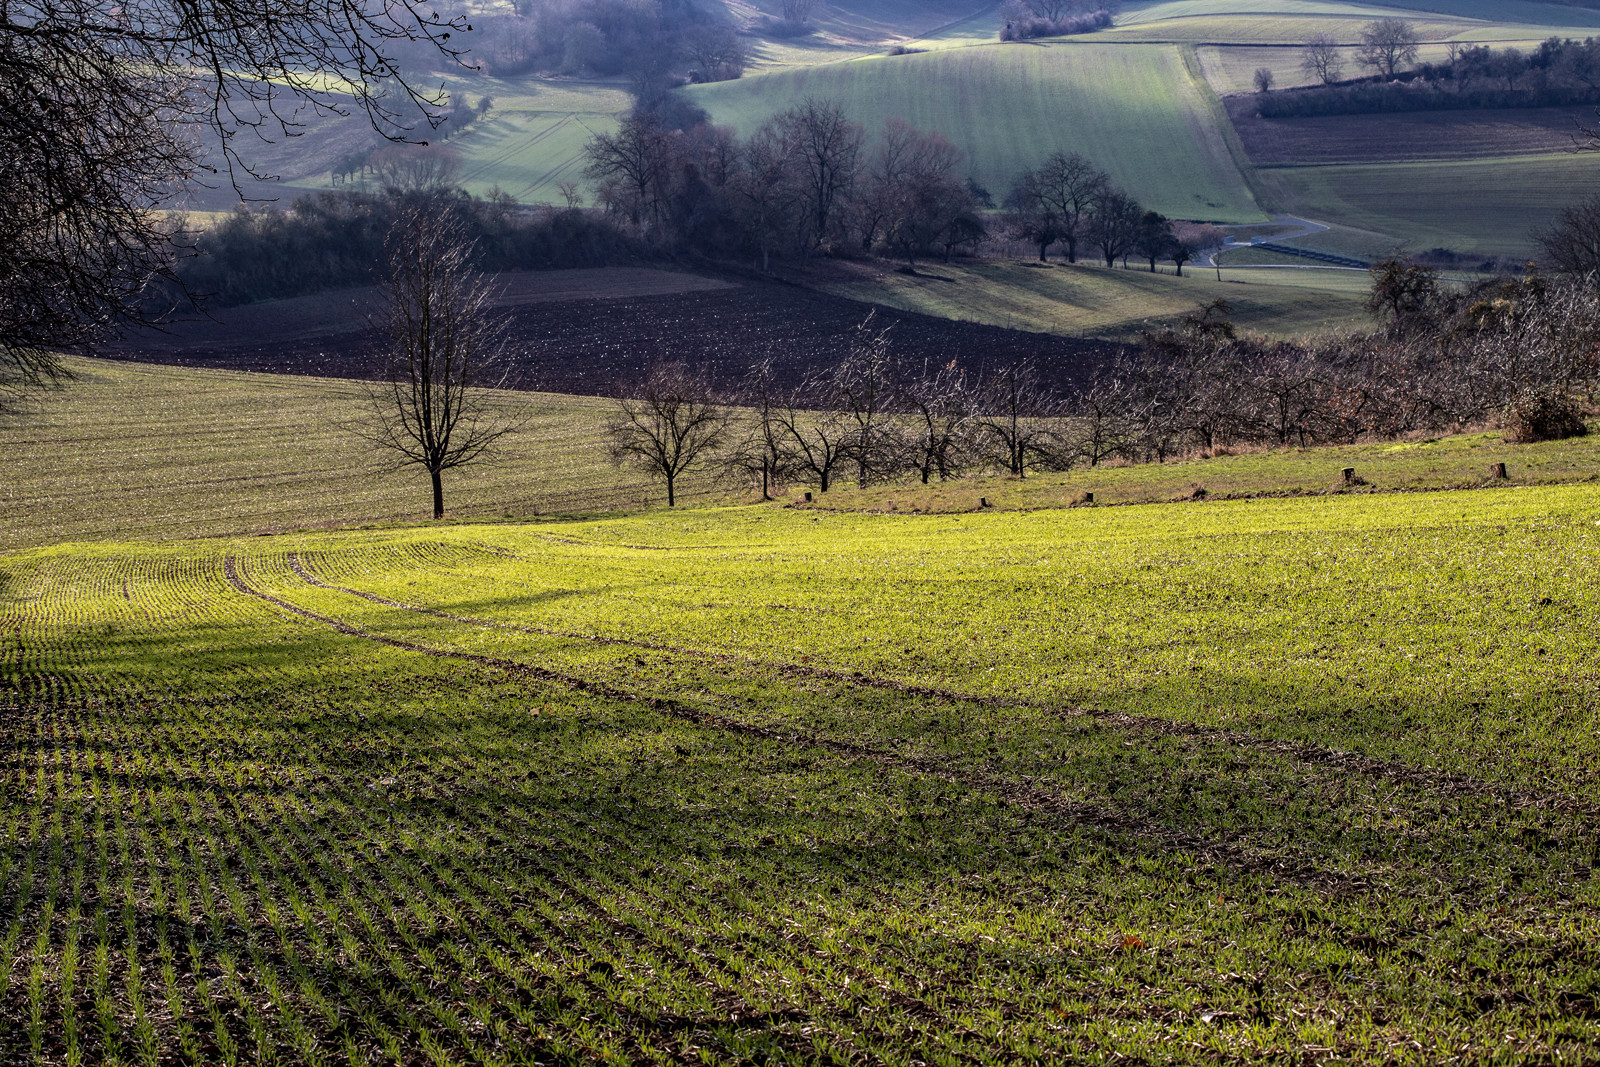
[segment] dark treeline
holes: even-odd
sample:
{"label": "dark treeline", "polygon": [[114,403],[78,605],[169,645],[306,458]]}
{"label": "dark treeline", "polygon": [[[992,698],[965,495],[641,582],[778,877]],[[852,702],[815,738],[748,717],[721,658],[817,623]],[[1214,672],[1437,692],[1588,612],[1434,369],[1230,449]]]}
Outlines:
{"label": "dark treeline", "polygon": [[[826,491],[845,481],[859,486],[909,477],[925,482],[984,470],[1023,476],[1113,461],[1151,462],[1245,445],[1294,448],[1499,424],[1509,440],[1523,442],[1581,435],[1600,386],[1600,296],[1590,284],[1531,276],[1483,283],[1464,292],[1445,292],[1427,268],[1390,260],[1375,269],[1370,305],[1383,321],[1375,331],[1299,342],[1240,335],[1221,300],[1199,309],[1172,328],[1145,334],[1140,345],[1104,363],[1065,396],[1046,387],[1026,360],[975,377],[955,362],[931,365],[896,352],[891,331],[863,323],[842,359],[813,373],[798,386],[784,387],[766,364],[755,367],[739,390],[719,391],[680,365],[657,368],[642,382],[621,391],[622,419],[613,425],[613,450],[672,480],[699,464],[750,479],[766,496],[790,483]],[[692,412],[693,428],[678,424]]]}
{"label": "dark treeline", "polygon": [[638,81],[676,82],[724,80],[741,76],[746,62],[745,35],[769,29],[779,36],[809,32],[810,2],[791,0],[784,7],[791,17],[751,27],[738,26],[720,7],[702,7],[689,0],[515,0],[513,13],[475,17],[468,44],[487,73],[502,78],[538,71],[608,76],[627,75]]}
{"label": "dark treeline", "polygon": [[741,140],[730,130],[699,122],[681,131],[652,109],[635,108],[616,133],[597,136],[588,146],[588,175],[597,188],[596,203],[645,243],[711,256],[744,258],[766,271],[774,257],[804,258],[817,253],[848,255],[874,252],[903,259],[913,268],[920,257],[944,258],[974,248],[996,228],[1038,246],[1041,259],[1060,244],[1072,262],[1086,246],[1108,265],[1129,260],[1187,262],[1195,250],[1179,238],[1171,220],[1143,208],[1096,166],[1079,155],[1058,153],[1016,179],[997,218],[990,193],[963,175],[964,154],[941,135],[890,119],[870,148],[866,131],[834,103],[808,98]]}
{"label": "dark treeline", "polygon": [[[1487,46],[1455,47],[1451,58],[1442,63],[1424,63],[1408,70],[1384,71],[1370,78],[1258,94],[1259,113],[1265,118],[1282,118],[1417,111],[1600,105],[1600,38],[1576,40],[1551,37],[1527,53],[1513,46],[1497,49]],[[1319,45],[1308,45],[1307,69],[1337,70],[1324,63],[1314,63],[1311,54]]]}
{"label": "dark treeline", "polygon": [[[411,201],[423,196],[457,218],[473,245],[475,267],[489,271],[594,267],[637,259],[647,254],[636,241],[605,220],[578,209],[524,209],[501,198],[477,198],[460,191],[390,191],[377,194],[342,191],[301,197],[287,210],[238,211],[196,237],[196,254],[179,261],[177,276],[188,293],[209,306],[224,307],[370,284],[377,281],[383,259],[384,238]],[[152,294],[155,303],[171,303],[171,293]]]}
{"label": "dark treeline", "polygon": [[1101,2],[1097,0],[1009,0],[1001,6],[1000,12],[1003,23],[999,38],[1004,41],[1016,41],[1034,38],[1083,34],[1110,27],[1119,4]]}

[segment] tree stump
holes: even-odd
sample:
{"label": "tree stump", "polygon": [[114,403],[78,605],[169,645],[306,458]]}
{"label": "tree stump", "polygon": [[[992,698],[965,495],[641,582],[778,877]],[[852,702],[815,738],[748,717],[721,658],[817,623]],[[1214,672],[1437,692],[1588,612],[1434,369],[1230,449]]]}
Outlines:
{"label": "tree stump", "polygon": [[1491,467],[1490,471],[1492,479],[1499,480],[1506,480],[1508,476],[1505,462],[1496,462]]}
{"label": "tree stump", "polygon": [[987,498],[980,497],[980,509],[986,509],[990,506]]}
{"label": "tree stump", "polygon": [[808,503],[812,502],[813,498],[813,494],[809,491],[804,493],[804,501]]}
{"label": "tree stump", "polygon": [[1347,467],[1341,469],[1341,474],[1342,482],[1347,485],[1355,484],[1355,467]]}
{"label": "tree stump", "polygon": [[1083,498],[1083,502],[1087,504],[1093,504],[1095,501],[1095,496],[1093,491],[1085,491]]}

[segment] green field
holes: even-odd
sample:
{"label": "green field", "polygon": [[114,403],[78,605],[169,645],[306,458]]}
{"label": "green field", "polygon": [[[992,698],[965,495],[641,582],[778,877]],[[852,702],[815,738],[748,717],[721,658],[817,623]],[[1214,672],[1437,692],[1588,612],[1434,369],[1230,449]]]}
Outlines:
{"label": "green field", "polygon": [[1181,279],[1174,276],[1170,264],[1160,265],[1161,273],[1058,262],[1044,265],[1018,260],[969,264],[924,264],[913,277],[894,271],[863,272],[847,280],[826,282],[821,287],[837,294],[912,311],[1035,331],[1100,336],[1129,336],[1152,327],[1175,322],[1201,304],[1223,297],[1234,306],[1235,321],[1244,328],[1283,336],[1371,325],[1363,302],[1372,282],[1364,272],[1226,269],[1220,282],[1213,271],[1190,264]]}
{"label": "green field", "polygon": [[8,724],[0,854],[0,1043],[29,1062],[375,1063],[1232,1061],[1404,1063],[1584,1062],[1600,1039],[1600,900],[1593,798],[1599,719],[1589,620],[1599,608],[1600,489],[1563,488],[917,517],[747,507],[590,522],[343,532],[200,542],[58,545],[0,557],[0,705]]}
{"label": "green field", "polygon": [[[60,395],[46,396],[30,411],[0,423],[14,475],[2,491],[8,519],[0,531],[0,548],[109,536],[153,538],[276,531],[370,522],[393,522],[425,518],[429,505],[426,475],[394,469],[353,431],[369,408],[362,386],[348,381],[129,364],[99,360],[70,360],[68,366],[79,377]],[[506,439],[501,461],[446,474],[446,503],[452,515],[490,516],[636,507],[655,502],[658,494],[638,474],[606,465],[602,430],[609,406],[601,399],[499,392],[493,405],[500,413],[523,416],[522,430]],[[689,485],[692,500],[703,488]]]}
{"label": "green field", "polygon": [[809,95],[838,102],[873,134],[891,117],[943,133],[966,152],[968,171],[1000,198],[1017,175],[1055,151],[1077,151],[1094,160],[1149,206],[1175,217],[1247,223],[1262,218],[1219,130],[1213,98],[1190,71],[1179,48],[1164,46],[1102,47],[1076,42],[997,44],[851,62],[756,76],[686,90],[714,119],[748,133],[773,114]]}
{"label": "green field", "polygon": [[1256,179],[1274,206],[1324,222],[1365,231],[1416,250],[1442,246],[1462,252],[1532,254],[1536,247],[1531,234],[1551,224],[1558,210],[1591,194],[1600,171],[1600,158],[1584,155],[1546,155],[1488,160],[1261,168]]}

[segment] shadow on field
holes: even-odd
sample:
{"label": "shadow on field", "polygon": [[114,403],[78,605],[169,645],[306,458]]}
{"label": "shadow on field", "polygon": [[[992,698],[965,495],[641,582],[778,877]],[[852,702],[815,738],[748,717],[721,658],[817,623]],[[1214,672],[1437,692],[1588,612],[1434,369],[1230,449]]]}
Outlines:
{"label": "shadow on field", "polygon": [[[860,1046],[905,1051],[964,1033],[1020,1054],[992,1024],[1059,1017],[1066,1002],[1145,1017],[1174,984],[1216,1012],[1289,1035],[1319,989],[1359,1021],[1403,1003],[1434,1014],[1412,1028],[1468,1026],[1490,1008],[1580,1017],[1595,1006],[1574,993],[1600,965],[1598,943],[1576,924],[1507,939],[1502,928],[1586,880],[1594,834],[1569,812],[1397,778],[1214,736],[1152,733],[1127,724],[990,707],[952,718],[948,704],[901,692],[875,693],[847,734],[850,689],[735,675],[741,697],[716,703],[715,678],[681,681],[729,720],[691,722],[659,699],[609,700],[506,671],[374,645],[308,623],[256,629],[198,623],[170,634],[84,632],[61,643],[93,652],[43,671],[30,665],[0,693],[13,697],[0,754],[15,788],[0,795],[0,817],[17,830],[0,845],[0,880],[0,911],[17,916],[18,961],[0,992],[0,1016],[62,1033],[63,979],[49,966],[51,915],[82,915],[83,958],[104,947],[117,973],[94,1010],[132,1013],[134,1001],[162,1004],[143,1029],[81,1027],[90,1057],[227,1059],[259,1046],[325,1051],[371,1046],[400,1061],[482,1058],[484,1032],[555,1061],[585,1061],[598,1041],[637,1061],[661,1038],[692,1043],[723,1061],[817,1060],[814,1033],[847,1034]],[[1022,1038],[1032,1050],[1070,1030]]]}

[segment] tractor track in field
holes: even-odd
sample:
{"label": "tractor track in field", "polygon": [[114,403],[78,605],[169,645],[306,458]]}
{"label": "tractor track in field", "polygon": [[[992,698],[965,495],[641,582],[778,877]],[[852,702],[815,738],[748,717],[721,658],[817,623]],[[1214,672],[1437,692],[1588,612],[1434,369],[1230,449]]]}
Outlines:
{"label": "tractor track in field", "polygon": [[1355,773],[1414,786],[1449,795],[1481,797],[1520,807],[1541,808],[1600,820],[1600,805],[1564,792],[1520,789],[1449,772],[1303,743],[1266,739],[1253,735],[1194,724],[1073,705],[1055,705],[967,693],[851,671],[761,659],[740,653],[711,651],[655,642],[521,625],[454,614],[438,609],[404,603],[381,595],[327,582],[310,571],[298,553],[287,553],[289,567],[306,583],[396,609],[470,626],[606,645],[629,647],[718,662],[737,662],[772,670],[785,677],[818,679],[952,703],[1043,712],[1059,718],[1082,716],[1128,731],[1191,738],[1288,757],[1314,766]]}
{"label": "tractor track in field", "polygon": [[1230,868],[1242,874],[1284,880],[1331,897],[1346,897],[1377,888],[1369,878],[1286,857],[1265,855],[1231,841],[1197,836],[1157,820],[1063,797],[1058,792],[998,775],[962,768],[949,761],[910,756],[848,741],[764,727],[710,712],[677,700],[650,695],[500,657],[439,648],[377,634],[337,618],[307,609],[252,586],[240,573],[235,555],[224,557],[224,576],[233,589],[305,620],[325,625],[343,634],[436,658],[454,659],[560,685],[579,692],[623,703],[645,706],[664,715],[710,729],[788,745],[820,749],[848,759],[868,761],[887,768],[937,778],[954,785],[991,792],[1007,803],[1095,828],[1104,833],[1151,841],[1173,850],[1192,854],[1198,861],[1212,867]]}

